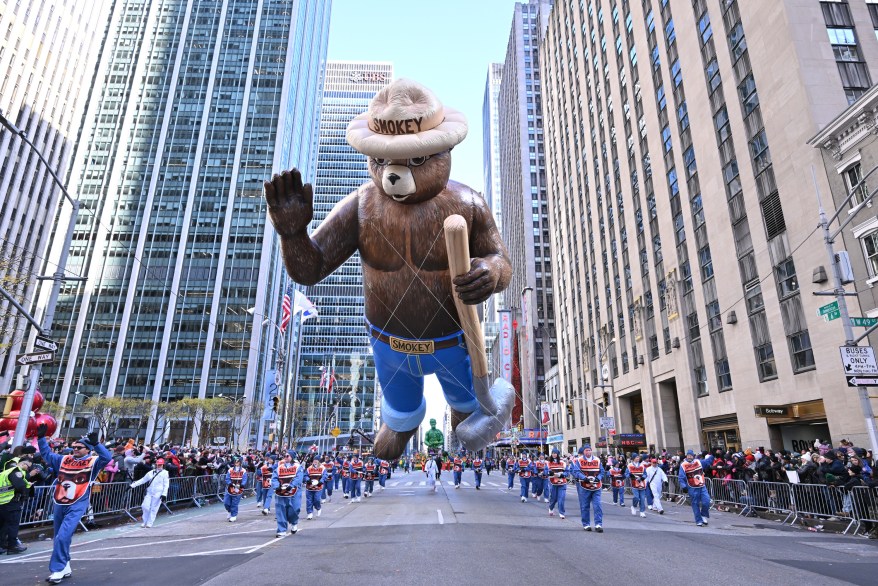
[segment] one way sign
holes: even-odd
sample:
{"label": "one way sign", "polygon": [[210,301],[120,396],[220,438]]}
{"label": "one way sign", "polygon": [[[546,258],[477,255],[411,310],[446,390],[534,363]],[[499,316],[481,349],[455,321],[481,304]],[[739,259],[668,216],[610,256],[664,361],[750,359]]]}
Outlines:
{"label": "one way sign", "polygon": [[34,343],[35,348],[39,348],[43,350],[54,352],[58,351],[58,346],[56,342],[52,339],[40,336],[36,336]]}
{"label": "one way sign", "polygon": [[846,376],[848,387],[851,387],[878,386],[878,377],[852,376]]}

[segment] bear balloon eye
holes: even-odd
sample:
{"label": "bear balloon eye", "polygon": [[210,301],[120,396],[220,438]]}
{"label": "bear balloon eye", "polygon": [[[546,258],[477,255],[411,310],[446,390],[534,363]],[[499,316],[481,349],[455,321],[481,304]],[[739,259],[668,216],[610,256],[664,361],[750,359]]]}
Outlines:
{"label": "bear balloon eye", "polygon": [[389,164],[390,160],[386,159],[378,158],[374,158],[373,160],[377,166],[385,166]]}
{"label": "bear balloon eye", "polygon": [[428,156],[424,156],[422,157],[418,157],[412,158],[408,160],[408,166],[415,167],[423,165],[430,157]]}

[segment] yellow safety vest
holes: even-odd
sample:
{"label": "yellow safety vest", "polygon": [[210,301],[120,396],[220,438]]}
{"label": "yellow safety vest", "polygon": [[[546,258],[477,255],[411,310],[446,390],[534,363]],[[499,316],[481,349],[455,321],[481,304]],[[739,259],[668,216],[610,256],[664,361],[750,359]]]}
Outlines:
{"label": "yellow safety vest", "polygon": [[[15,494],[15,490],[9,477],[12,472],[16,470],[20,470],[17,465],[19,458],[14,458],[7,462],[7,467],[4,471],[0,472],[0,505],[4,505],[12,501]],[[24,480],[27,488],[30,488],[31,484],[23,474]],[[13,463],[13,465],[9,467],[8,463]]]}

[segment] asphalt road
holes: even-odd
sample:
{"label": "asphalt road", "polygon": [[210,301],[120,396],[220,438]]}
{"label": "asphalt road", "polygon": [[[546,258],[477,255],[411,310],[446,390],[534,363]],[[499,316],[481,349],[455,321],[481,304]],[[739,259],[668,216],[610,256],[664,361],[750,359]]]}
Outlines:
{"label": "asphalt road", "polygon": [[[713,512],[708,528],[696,528],[690,508],[667,504],[664,516],[649,512],[644,520],[611,503],[611,494],[604,493],[604,534],[583,532],[575,490],[568,490],[566,520],[548,516],[544,502],[520,503],[517,483],[511,494],[505,490],[505,476],[485,475],[482,490],[475,491],[471,472],[466,472],[462,489],[450,487],[451,473],[443,474],[443,484],[436,495],[428,491],[421,473],[395,474],[385,491],[356,504],[343,499],[338,491],[319,519],[300,521],[298,534],[275,539],[275,517],[261,515],[252,497],[243,500],[237,523],[230,524],[221,504],[159,517],[153,529],[142,529],[138,524],[77,534],[72,549],[73,576],[64,583],[70,585],[114,584],[139,585],[319,584],[323,586],[385,584],[415,585],[522,584],[577,584],[607,582],[659,585],[850,584],[875,585],[878,574],[878,543],[859,537],[818,534],[768,521]],[[0,557],[0,585],[45,584],[51,541],[37,541],[25,555]]]}

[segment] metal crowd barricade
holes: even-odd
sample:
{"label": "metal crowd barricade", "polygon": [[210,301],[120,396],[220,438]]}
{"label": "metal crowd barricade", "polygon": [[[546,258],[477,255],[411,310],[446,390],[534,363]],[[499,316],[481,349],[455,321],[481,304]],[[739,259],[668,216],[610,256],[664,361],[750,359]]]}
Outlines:
{"label": "metal crowd barricade", "polygon": [[34,496],[23,503],[20,520],[20,526],[25,526],[36,525],[52,521],[54,504],[52,487],[48,486],[36,486],[34,489]]}
{"label": "metal crowd barricade", "polygon": [[[855,487],[850,490],[850,495],[854,518],[856,522],[855,534],[859,531],[861,526],[864,522],[878,525],[878,488],[872,488],[864,486]],[[850,524],[845,530],[844,534],[851,528]]]}
{"label": "metal crowd barricade", "polygon": [[724,505],[737,508],[741,508],[744,503],[742,503],[742,497],[747,497],[747,484],[741,480],[711,478],[707,478],[705,483],[710,497],[712,506],[716,509],[718,505]]}
{"label": "metal crowd barricade", "polygon": [[[844,493],[836,487],[817,484],[790,484],[791,496],[795,514],[792,524],[801,517],[824,517],[829,518],[846,516],[843,513]],[[850,522],[845,532],[858,522],[851,514]]]}
{"label": "metal crowd barricade", "polygon": [[677,504],[683,504],[688,497],[687,493],[683,491],[678,477],[674,475],[668,475],[668,485],[666,493],[666,500],[674,502]]}
{"label": "metal crowd barricade", "polygon": [[745,507],[740,513],[746,515],[757,510],[785,516],[781,523],[785,523],[795,516],[794,502],[790,484],[773,482],[752,481],[746,484],[746,493],[741,496],[741,503]]}

